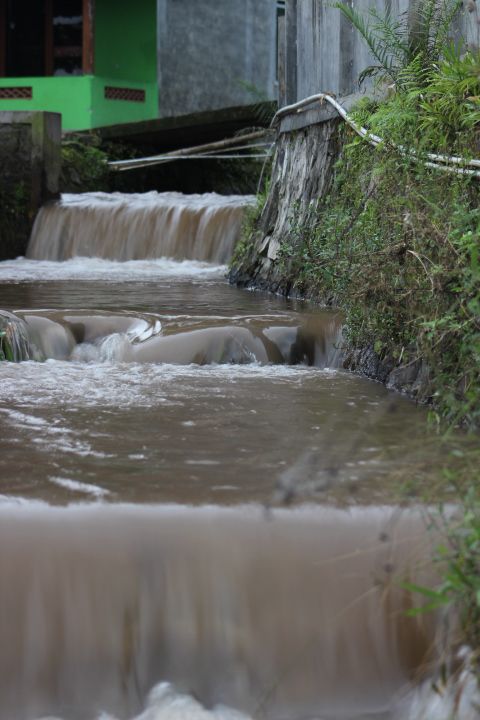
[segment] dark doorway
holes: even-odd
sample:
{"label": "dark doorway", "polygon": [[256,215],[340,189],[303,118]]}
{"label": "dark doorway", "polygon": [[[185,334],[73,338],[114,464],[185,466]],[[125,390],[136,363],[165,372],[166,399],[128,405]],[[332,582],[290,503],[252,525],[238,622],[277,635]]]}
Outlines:
{"label": "dark doorway", "polygon": [[45,75],[45,4],[36,0],[7,0],[5,23],[6,47],[6,76],[17,77],[40,76]]}
{"label": "dark doorway", "polygon": [[82,75],[83,13],[84,0],[0,0],[0,74],[9,77],[38,77],[52,75]]}

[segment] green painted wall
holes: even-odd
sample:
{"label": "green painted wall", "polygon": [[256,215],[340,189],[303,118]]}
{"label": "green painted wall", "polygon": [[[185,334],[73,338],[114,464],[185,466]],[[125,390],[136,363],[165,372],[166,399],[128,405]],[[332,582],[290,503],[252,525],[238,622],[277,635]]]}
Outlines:
{"label": "green painted wall", "polygon": [[92,127],[91,97],[92,76],[79,76],[69,77],[0,78],[0,87],[8,87],[33,86],[33,100],[0,99],[0,111],[6,110],[25,111],[41,110],[62,113],[62,129],[86,129]]}
{"label": "green painted wall", "polygon": [[[156,83],[148,84],[94,76],[80,76],[74,77],[18,78],[0,78],[0,87],[33,86],[33,100],[0,99],[0,111],[6,110],[25,111],[41,110],[62,113],[62,130],[77,130],[90,129],[107,125],[134,122],[158,117],[158,89]],[[104,96],[104,86],[125,86],[126,82],[129,88],[142,89],[146,91],[146,99],[144,103],[119,100],[107,100]]]}
{"label": "green painted wall", "polygon": [[142,83],[157,83],[156,0],[137,0],[133,3],[129,0],[97,0],[95,19],[95,74],[121,80],[130,80]]}
{"label": "green painted wall", "polygon": [[[145,84],[122,79],[93,76],[92,81],[92,94],[91,105],[93,109],[91,127],[99,127],[152,119],[158,117],[158,88],[156,83]],[[146,94],[146,102],[135,102],[120,100],[108,100],[104,98],[104,87],[113,85],[132,88],[133,89],[143,89]]]}
{"label": "green painted wall", "polygon": [[[0,110],[41,110],[61,113],[63,130],[79,130],[151,119],[158,117],[158,100],[156,34],[156,0],[137,0],[133,8],[130,0],[96,0],[95,51],[95,76],[80,76],[21,78],[0,78],[0,87],[33,86],[33,96],[31,100],[0,99]],[[125,87],[145,90],[146,102],[134,102],[122,100],[107,100],[104,96],[104,86]]]}

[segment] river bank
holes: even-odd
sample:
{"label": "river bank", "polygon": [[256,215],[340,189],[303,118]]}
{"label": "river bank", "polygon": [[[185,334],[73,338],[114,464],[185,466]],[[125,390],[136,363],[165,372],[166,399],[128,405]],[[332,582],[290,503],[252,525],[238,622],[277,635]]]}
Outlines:
{"label": "river bank", "polygon": [[244,235],[231,265],[229,277],[232,283],[286,295],[312,299],[321,305],[339,307],[345,314],[344,367],[364,374],[437,409],[447,420],[477,426],[480,416],[479,379],[477,362],[479,330],[476,318],[478,299],[478,273],[475,250],[478,220],[478,188],[475,180],[432,170],[410,162],[384,145],[376,150],[356,138],[353,132],[340,126],[337,119],[293,133],[280,135],[268,192],[245,227]]}
{"label": "river bank", "polygon": [[[353,113],[359,124],[380,135],[393,126],[395,132],[375,149],[335,118],[294,132],[280,133],[268,193],[258,201],[256,213],[251,214],[230,268],[229,281],[241,287],[258,288],[282,295],[307,298],[323,306],[340,308],[345,318],[342,346],[343,367],[378,381],[430,407],[440,434],[457,424],[478,431],[480,416],[480,384],[479,367],[480,327],[478,321],[480,303],[478,181],[474,174],[443,172],[423,161],[426,152],[439,151],[432,143],[432,131],[423,144],[414,137],[419,128],[418,112],[401,96],[381,104],[365,101]],[[441,582],[434,588],[425,588],[425,611],[446,607],[454,608],[461,623],[460,641],[473,647],[473,667],[478,675],[478,535],[480,524],[480,504],[478,496],[478,449],[474,447],[470,457],[463,456],[461,466],[453,473],[444,467],[430,487],[422,487],[426,503],[438,503],[439,495],[449,484],[459,513],[451,523],[439,508],[439,522],[448,528],[448,542],[431,558],[441,569]],[[453,152],[468,160],[476,135],[465,132],[454,136]],[[414,162],[404,150],[406,137],[417,156]],[[452,717],[463,716],[457,707]]]}

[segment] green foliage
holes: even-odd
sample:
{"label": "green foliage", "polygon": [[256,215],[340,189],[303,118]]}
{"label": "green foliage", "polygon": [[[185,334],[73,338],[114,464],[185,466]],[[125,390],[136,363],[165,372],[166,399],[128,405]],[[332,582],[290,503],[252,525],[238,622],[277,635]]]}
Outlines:
{"label": "green foliage", "polygon": [[10,344],[8,340],[7,333],[5,330],[0,330],[0,361],[7,361],[14,362],[14,357],[13,352]]}
{"label": "green foliage", "polygon": [[[435,610],[442,607],[451,609],[459,619],[462,641],[467,643],[472,649],[477,650],[477,661],[480,662],[480,493],[477,485],[471,485],[453,514],[440,508],[439,514],[430,516],[430,526],[442,536],[442,543],[437,547],[434,560],[438,567],[438,571],[441,581],[434,589],[406,582],[403,587],[425,598],[425,603],[408,611],[411,616]],[[478,468],[470,478],[478,482]],[[478,465],[478,452],[475,459]]]}
{"label": "green foliage", "polygon": [[364,70],[359,79],[360,84],[366,77],[375,77],[381,81],[387,81],[400,88],[411,81],[412,75],[418,83],[440,59],[448,42],[452,22],[462,4],[457,0],[424,0],[415,7],[415,14],[404,13],[397,19],[392,19],[389,13],[382,15],[374,8],[370,9],[366,17],[348,4],[340,2],[334,4],[359,32],[368,46],[376,62]]}
{"label": "green foliage", "polygon": [[[343,152],[335,168],[330,191],[311,208],[307,218],[298,208],[291,208],[290,231],[283,241],[279,264],[287,285],[345,310],[345,337],[349,347],[371,348],[390,370],[421,362],[429,371],[421,399],[434,401],[436,420],[443,416],[453,425],[463,422],[474,428],[480,427],[480,180],[431,169],[422,162],[424,152],[447,151],[467,159],[478,154],[480,113],[480,55],[475,51],[463,52],[448,41],[449,25],[458,5],[450,1],[441,7],[430,0],[420,5],[420,17],[414,35],[408,35],[405,17],[395,24],[372,11],[370,23],[346,6],[340,7],[366,39],[378,64],[365,72],[393,82],[395,90],[384,103],[364,99],[352,113],[357,121],[385,139],[375,150],[349,128],[343,128]],[[432,523],[445,539],[436,554],[441,582],[434,589],[407,583],[408,590],[421,594],[426,603],[411,614],[449,607],[460,617],[462,638],[480,655],[480,527],[479,454],[477,449],[468,460],[458,458],[464,466],[459,474],[447,468],[442,479],[443,491],[452,490],[458,504],[454,514],[442,509]],[[415,151],[419,162],[414,162],[401,148]]]}
{"label": "green foliage", "polygon": [[346,130],[343,155],[337,165],[330,194],[313,208],[309,222],[298,222],[298,213],[292,208],[291,229],[281,248],[281,269],[298,290],[311,293],[343,308],[346,314],[346,335],[349,345],[357,347],[371,346],[390,367],[422,359],[429,368],[430,383],[423,399],[433,399],[439,411],[453,423],[463,420],[473,425],[480,424],[480,272],[478,256],[480,241],[479,187],[476,180],[437,172],[417,163],[413,164],[400,154],[386,147],[375,150]]}
{"label": "green foliage", "polygon": [[[6,180],[0,188],[0,244],[5,257],[9,256],[14,257],[20,253],[24,252],[30,229],[29,194],[26,185],[23,181],[13,182]],[[18,242],[21,237],[22,241]]]}
{"label": "green foliage", "polygon": [[91,144],[78,140],[66,141],[62,146],[62,162],[61,185],[62,192],[81,192],[109,190],[109,183],[108,158],[105,152]]}
{"label": "green foliage", "polygon": [[419,153],[440,151],[464,155],[467,159],[479,150],[480,95],[480,53],[471,51],[460,56],[452,45],[445,49],[445,56],[424,78],[422,86],[412,82],[400,92],[394,93],[387,102],[374,104],[370,102],[361,102],[353,114],[356,120],[367,126],[370,131],[382,137],[387,145],[395,143]]}
{"label": "green foliage", "polygon": [[10,220],[14,223],[18,221],[18,216],[27,212],[28,204],[28,194],[26,186],[24,182],[19,182],[10,185],[6,184],[0,191],[0,205],[4,221],[8,222]]}
{"label": "green foliage", "polygon": [[249,256],[254,244],[254,237],[260,217],[267,201],[269,190],[269,180],[267,180],[263,189],[256,195],[256,204],[245,211],[240,237],[236,244],[232,258],[230,262],[230,270],[242,265],[244,259]]}
{"label": "green foliage", "polygon": [[419,123],[419,131],[432,147],[435,143],[439,147],[468,152],[469,146],[474,148],[475,138],[470,131],[474,131],[480,120],[480,56],[478,52],[467,52],[461,57],[452,45],[445,49],[444,58],[431,73],[422,93],[418,95]]}
{"label": "green foliage", "polygon": [[[366,17],[344,3],[335,4],[360,33],[367,43],[377,62],[363,71],[360,82],[369,75],[390,82],[394,96],[385,104],[378,105],[368,119],[368,129],[384,138],[386,143],[394,142],[409,147],[417,152],[445,150],[470,155],[479,145],[476,138],[480,115],[480,55],[477,49],[468,49],[463,40],[457,38],[455,43],[449,37],[453,20],[462,4],[456,0],[427,0],[419,3],[414,16],[405,13],[397,20],[381,15],[373,8]],[[365,113],[360,112],[359,117],[365,120]]]}
{"label": "green foliage", "polygon": [[426,152],[452,152],[467,159],[478,153],[480,133],[480,55],[476,51],[461,53],[461,49],[446,41],[448,24],[453,12],[453,4],[444,5],[437,16],[428,2],[422,6],[420,28],[425,28],[425,36],[406,46],[406,26],[377,18],[372,28],[351,9],[341,9],[376,46],[376,56],[396,81],[396,91],[383,103],[364,99],[353,112],[355,119],[385,140],[376,150],[349,129],[344,131],[344,151],[335,169],[330,195],[320,199],[307,218],[292,207],[290,232],[281,249],[280,266],[288,281],[304,292],[314,292],[324,300],[341,306],[346,312],[348,342],[354,347],[371,346],[388,367],[420,361],[429,369],[430,384],[423,388],[423,399],[433,400],[439,412],[452,423],[465,422],[472,426],[480,426],[480,192],[478,179],[429,169],[422,160]]}

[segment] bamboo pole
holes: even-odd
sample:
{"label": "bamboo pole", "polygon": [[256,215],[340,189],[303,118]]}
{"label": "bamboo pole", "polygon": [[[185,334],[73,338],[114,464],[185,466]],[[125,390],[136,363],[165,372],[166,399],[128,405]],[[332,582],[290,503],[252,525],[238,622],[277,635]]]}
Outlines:
{"label": "bamboo pole", "polygon": [[[227,148],[233,148],[237,145],[243,144],[247,141],[253,141],[264,137],[269,134],[269,130],[261,130],[236,137],[197,146],[177,150],[159,155],[129,160],[115,161],[108,162],[108,167],[114,171],[121,171],[174,161],[178,159],[196,155],[206,155],[215,151]],[[245,155],[246,159],[250,156]]]}

